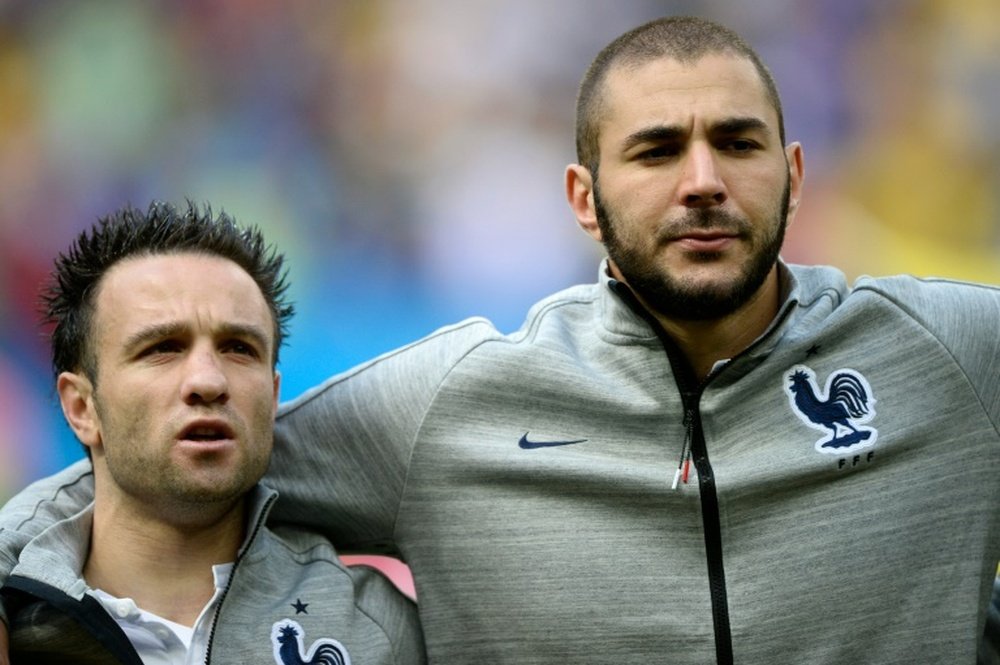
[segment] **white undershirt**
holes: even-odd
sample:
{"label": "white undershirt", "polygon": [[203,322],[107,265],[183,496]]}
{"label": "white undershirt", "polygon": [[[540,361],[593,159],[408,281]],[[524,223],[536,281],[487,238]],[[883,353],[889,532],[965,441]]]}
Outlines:
{"label": "white undershirt", "polygon": [[99,589],[93,589],[88,592],[99,601],[120,626],[136,650],[145,665],[194,665],[205,662],[208,646],[209,635],[219,600],[228,582],[233,567],[232,563],[216,565],[212,567],[215,589],[213,596],[202,610],[192,628],[168,620],[139,608],[132,599],[115,597]]}

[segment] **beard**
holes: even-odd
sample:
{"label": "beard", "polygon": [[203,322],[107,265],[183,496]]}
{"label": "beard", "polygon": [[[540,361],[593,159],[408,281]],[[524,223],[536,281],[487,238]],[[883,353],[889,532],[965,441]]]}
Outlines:
{"label": "beard", "polygon": [[105,441],[104,461],[109,479],[117,489],[167,522],[197,525],[235,506],[266,472],[270,458],[273,421],[265,407],[253,413],[250,424],[238,425],[235,418],[231,417],[237,437],[245,443],[231,459],[217,459],[208,454],[203,459],[180,465],[172,458],[169,450],[171,437],[165,434],[170,428],[157,425],[141,415],[107,406],[107,401],[95,393],[95,407],[101,419]]}
{"label": "beard", "polygon": [[[777,260],[784,240],[790,196],[790,180],[786,179],[784,191],[773,215],[765,227],[757,228],[750,220],[719,209],[690,209],[681,220],[663,228],[647,247],[653,248],[646,254],[637,243],[626,243],[618,232],[622,221],[600,196],[598,182],[594,182],[593,195],[597,220],[608,255],[629,285],[653,311],[669,319],[694,322],[718,320],[738,310],[760,289]],[[653,253],[660,244],[680,237],[693,230],[711,228],[736,235],[740,241],[748,243],[750,255],[726,282],[707,284],[681,279],[656,263]],[[721,261],[721,254],[716,252],[701,252],[687,255],[689,260],[704,264]]]}

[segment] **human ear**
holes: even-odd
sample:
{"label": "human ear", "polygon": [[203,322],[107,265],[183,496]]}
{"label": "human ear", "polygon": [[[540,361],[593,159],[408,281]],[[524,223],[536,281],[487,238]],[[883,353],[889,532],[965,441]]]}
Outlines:
{"label": "human ear", "polygon": [[273,408],[272,417],[276,417],[278,407],[280,400],[280,386],[281,376],[279,372],[275,371],[274,373],[273,386]]}
{"label": "human ear", "polygon": [[71,372],[62,372],[57,379],[57,389],[63,414],[75,434],[82,444],[92,449],[102,444],[100,421],[94,404],[93,385],[85,375]]}
{"label": "human ear", "polygon": [[789,199],[788,216],[787,223],[791,224],[799,207],[801,200],[804,177],[804,171],[803,150],[801,144],[797,142],[793,142],[785,148],[786,160],[789,171]]}
{"label": "human ear", "polygon": [[598,242],[604,242],[598,222],[593,197],[593,180],[591,172],[584,166],[577,164],[572,164],[566,167],[565,178],[565,184],[567,200],[576,217],[579,226],[589,235]]}

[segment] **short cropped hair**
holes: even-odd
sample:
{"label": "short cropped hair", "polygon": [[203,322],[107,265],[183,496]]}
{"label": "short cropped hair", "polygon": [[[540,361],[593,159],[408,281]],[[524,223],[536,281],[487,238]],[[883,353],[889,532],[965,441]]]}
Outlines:
{"label": "short cropped hair", "polygon": [[95,300],[102,278],[114,265],[128,258],[170,254],[195,253],[229,259],[245,270],[257,284],[272,314],[275,340],[272,364],[277,365],[279,349],[287,333],[288,322],[294,312],[294,306],[284,298],[288,285],[283,255],[265,243],[260,231],[252,227],[241,227],[223,211],[214,217],[208,204],[201,209],[188,200],[186,210],[180,210],[167,203],[153,202],[145,212],[128,205],[98,220],[96,224],[79,234],[70,247],[56,258],[50,280],[42,292],[43,319],[53,327],[50,339],[54,374],[83,371],[93,382],[97,379],[96,349],[92,347]]}
{"label": "short cropped hair", "polygon": [[587,167],[596,178],[600,156],[599,147],[599,127],[605,107],[604,84],[611,69],[618,66],[636,66],[661,58],[670,58],[686,64],[694,62],[707,54],[730,54],[749,59],[759,74],[770,102],[777,113],[781,143],[786,143],[782,107],[777,87],[772,75],[758,55],[737,33],[721,25],[704,19],[692,17],[665,17],[646,23],[623,34],[606,46],[596,57],[584,75],[578,93],[576,111],[576,146],[578,163]]}

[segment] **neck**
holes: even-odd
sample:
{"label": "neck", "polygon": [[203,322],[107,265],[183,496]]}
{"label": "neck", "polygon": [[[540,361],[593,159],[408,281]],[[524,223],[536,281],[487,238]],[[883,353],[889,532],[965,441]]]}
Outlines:
{"label": "neck", "polygon": [[699,381],[707,377],[717,362],[732,358],[745,349],[764,332],[776,316],[780,306],[780,291],[777,267],[774,267],[753,297],[732,313],[722,318],[706,321],[688,321],[669,318],[651,309],[639,293],[635,293],[638,300],[655,318],[684,354]]}
{"label": "neck", "polygon": [[88,585],[118,597],[132,598],[140,608],[182,625],[193,626],[198,616],[215,593],[212,565],[234,561],[245,531],[243,500],[223,512],[196,524],[172,522],[129,507],[127,503],[102,501],[99,492],[95,494],[95,507],[90,550],[82,573]]}

